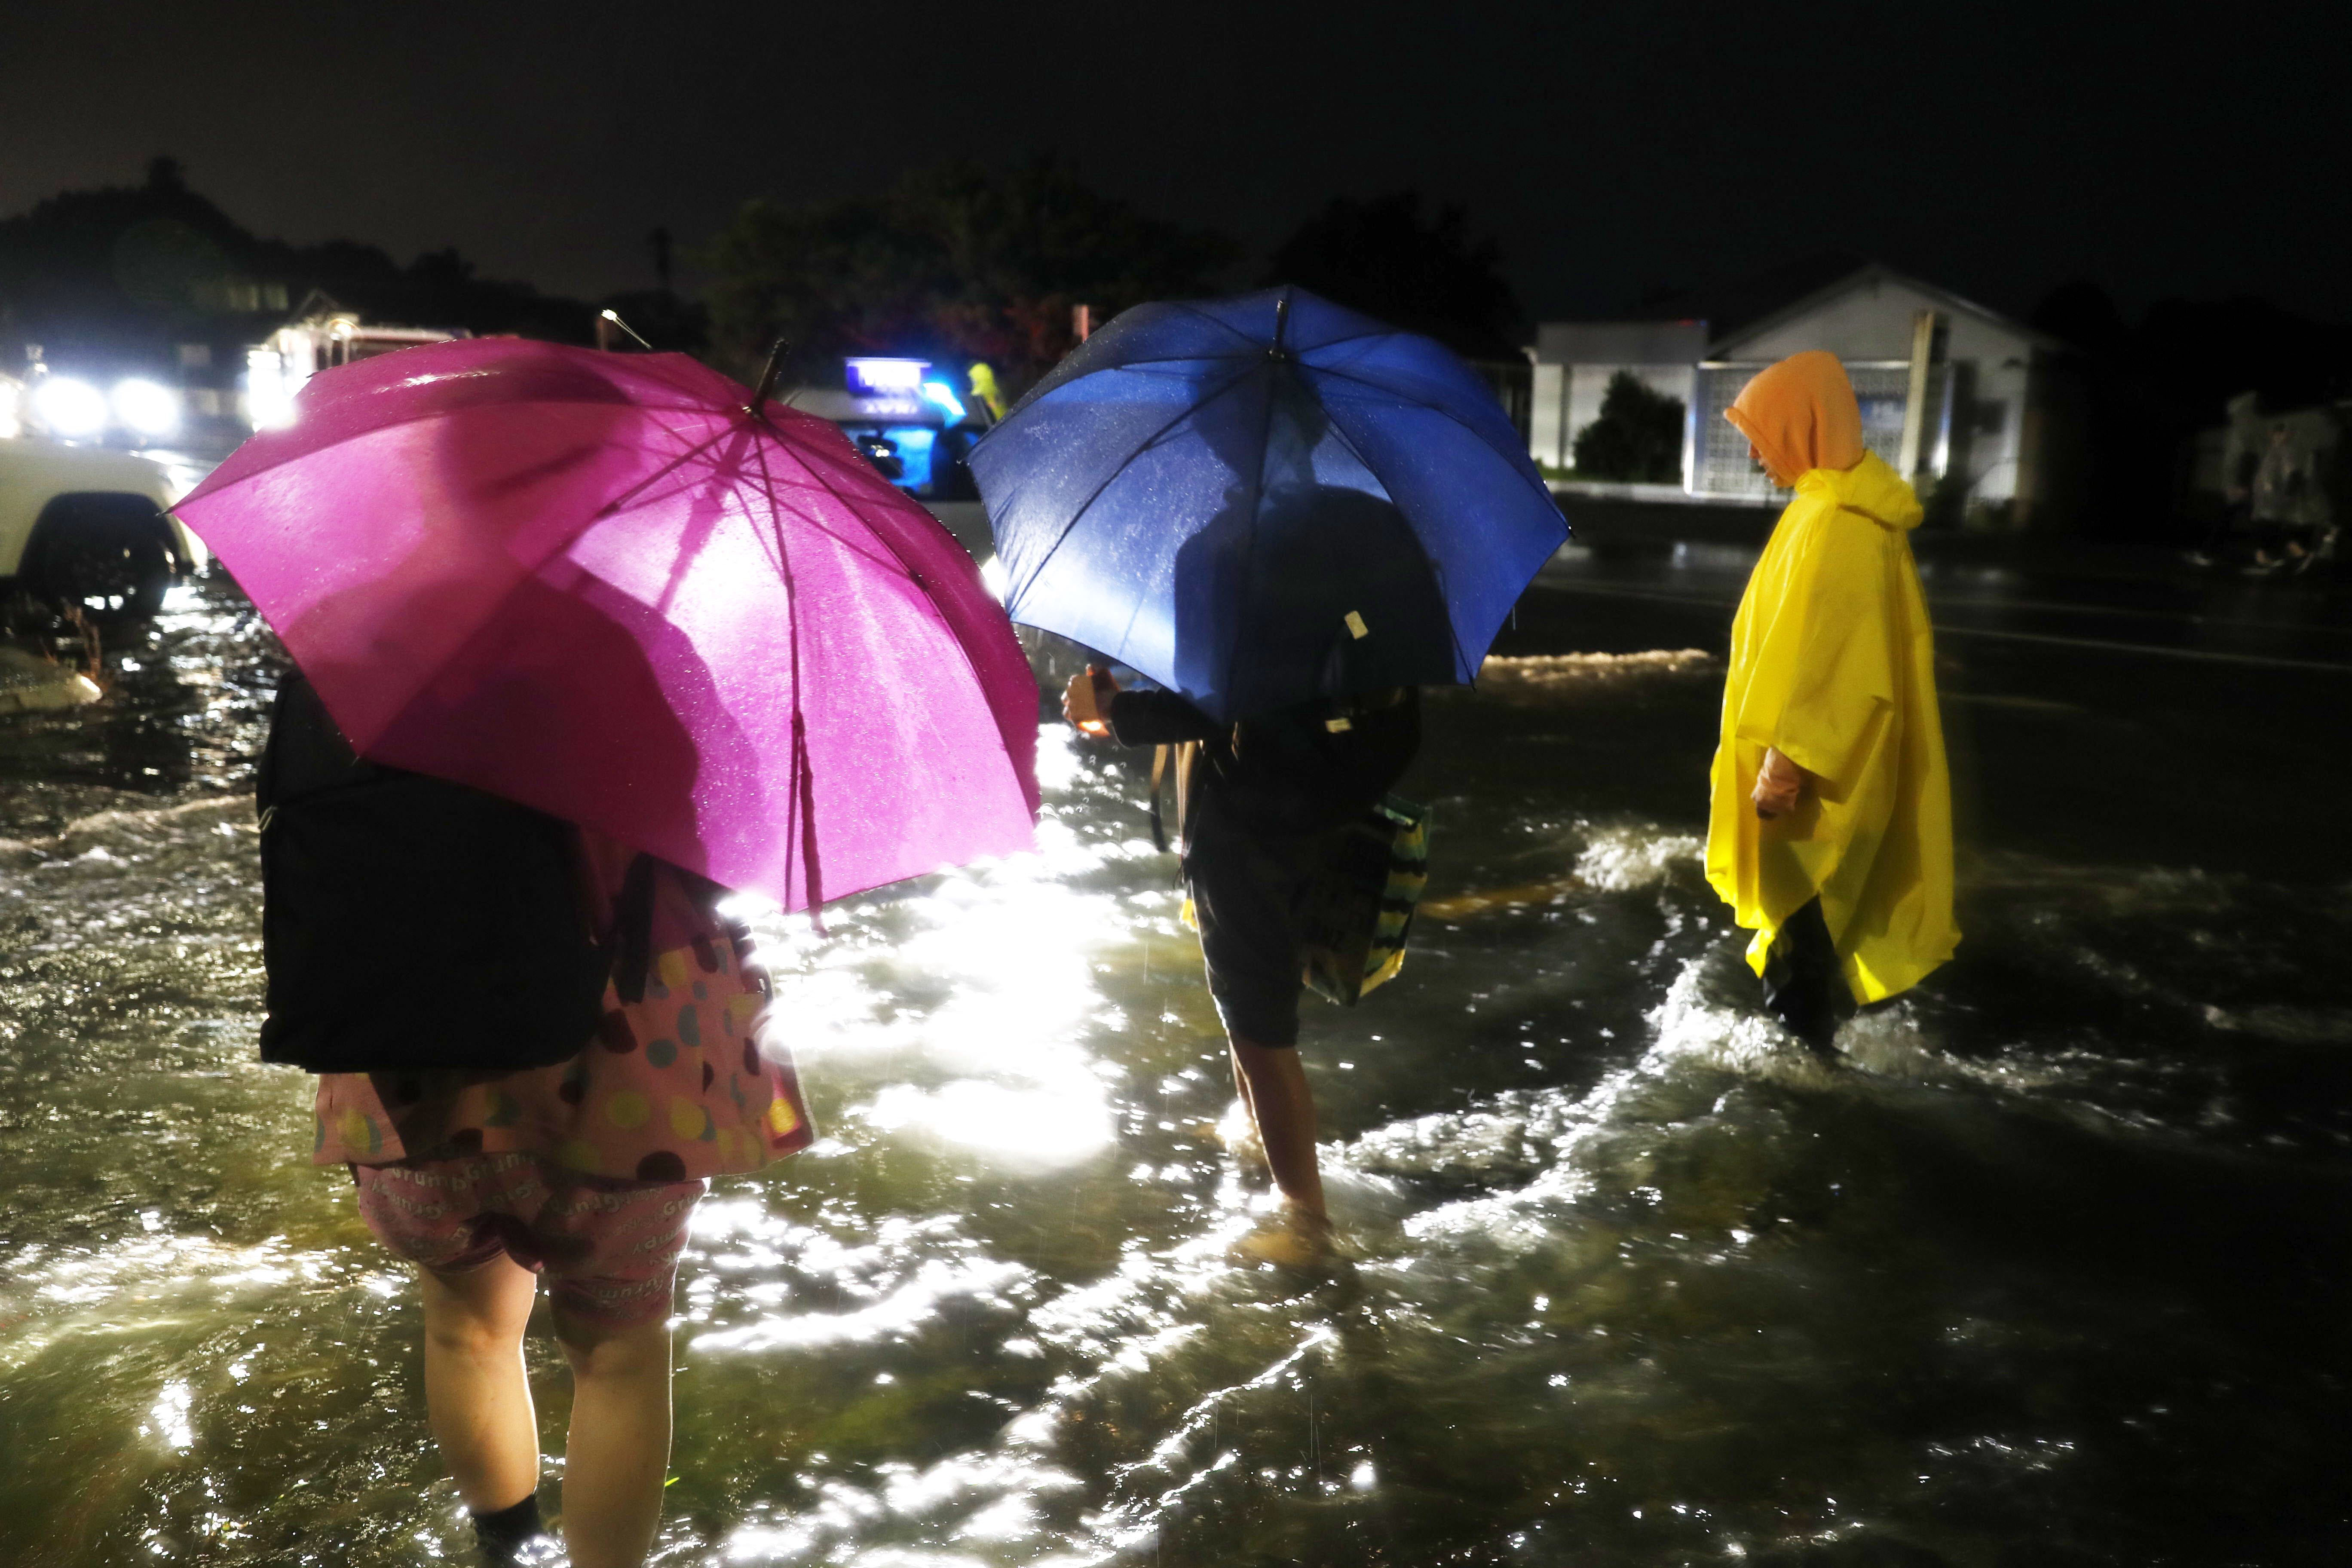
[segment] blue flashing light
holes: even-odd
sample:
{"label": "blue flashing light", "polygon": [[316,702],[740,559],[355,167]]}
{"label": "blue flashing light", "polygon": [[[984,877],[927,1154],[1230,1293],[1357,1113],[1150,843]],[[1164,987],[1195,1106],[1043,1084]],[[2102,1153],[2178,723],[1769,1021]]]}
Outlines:
{"label": "blue flashing light", "polygon": [[901,489],[920,491],[931,483],[935,432],[927,426],[887,427],[880,433],[895,446],[902,467],[901,474],[896,482]]}
{"label": "blue flashing light", "polygon": [[926,380],[920,384],[921,394],[929,402],[943,411],[950,422],[961,421],[966,416],[965,406],[946,382],[936,380]]}

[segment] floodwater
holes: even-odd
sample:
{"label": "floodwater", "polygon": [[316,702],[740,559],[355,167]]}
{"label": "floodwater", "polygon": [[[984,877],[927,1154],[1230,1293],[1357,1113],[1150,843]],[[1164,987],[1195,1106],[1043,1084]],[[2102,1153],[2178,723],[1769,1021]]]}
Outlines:
{"label": "floodwater", "polygon": [[[2352,925],[2339,737],[2352,675],[1955,633],[1944,676],[1968,816],[1961,959],[1916,995],[1849,1027],[1846,1065],[1823,1069],[1767,1026],[1696,858],[1728,578],[1570,573],[1529,597],[1507,652],[1589,653],[1435,697],[1411,793],[1435,807],[1432,898],[1401,979],[1350,1012],[1309,1000],[1306,1042],[1346,1265],[1313,1275],[1234,1261],[1266,1193],[1223,1135],[1232,1089],[1168,858],[1150,847],[1138,767],[1046,731],[1040,852],[846,901],[816,931],[770,911],[755,923],[824,1140],[796,1161],[719,1184],[698,1215],[677,1294],[677,1445],[656,1562],[926,1568],[1005,1564],[2222,1564],[2340,1561],[2347,1550],[2352,1168]],[[279,656],[236,591],[218,578],[176,591],[159,626],[110,651],[115,693],[93,708],[0,720],[0,1563],[394,1565],[470,1561],[457,1505],[425,1437],[413,1288],[358,1221],[346,1176],[309,1164],[308,1079],[253,1059],[262,987],[250,770]],[[569,1403],[559,1358],[542,1336],[530,1346],[551,1451]]]}

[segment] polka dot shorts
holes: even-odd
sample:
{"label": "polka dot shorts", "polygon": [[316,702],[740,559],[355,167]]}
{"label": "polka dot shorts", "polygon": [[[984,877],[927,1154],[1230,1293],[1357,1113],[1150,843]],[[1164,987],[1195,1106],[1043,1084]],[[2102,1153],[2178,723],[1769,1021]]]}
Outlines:
{"label": "polka dot shorts", "polygon": [[607,1330],[625,1330],[663,1318],[670,1310],[677,1260],[696,1204],[708,1187],[704,1181],[646,1183],[582,1175],[550,1159],[526,1152],[501,1152],[352,1167],[362,1215],[376,1237],[395,1254],[441,1272],[462,1272],[487,1265],[502,1253],[546,1278],[553,1303],[569,1317]]}

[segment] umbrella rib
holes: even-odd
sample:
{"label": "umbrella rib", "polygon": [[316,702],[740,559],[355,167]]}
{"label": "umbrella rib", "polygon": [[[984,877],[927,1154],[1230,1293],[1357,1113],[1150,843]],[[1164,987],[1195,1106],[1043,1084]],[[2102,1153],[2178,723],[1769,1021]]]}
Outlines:
{"label": "umbrella rib", "polygon": [[[667,580],[656,607],[667,617],[677,592],[684,584],[691,552],[697,552],[709,541],[714,526],[710,514],[696,504],[689,503],[687,515],[688,530],[681,534]],[[699,451],[717,445],[719,437],[715,436],[695,450]],[[592,523],[612,514],[609,506],[590,520]],[[627,493],[634,494],[645,489],[642,483]],[[723,498],[719,504],[719,514],[723,519],[725,504]],[[674,471],[677,465],[674,463],[663,472]],[[699,537],[690,537],[695,530],[699,530]],[[731,432],[740,440],[743,432]]]}
{"label": "umbrella rib", "polygon": [[1360,331],[1351,332],[1320,342],[1311,349],[1297,351],[1303,363],[1307,354],[1318,353],[1330,348],[1371,338],[1410,336],[1400,330],[1382,324],[1377,324],[1373,327]]}
{"label": "umbrella rib", "polygon": [[[797,451],[792,454],[814,483],[841,503],[845,510],[866,522],[868,531],[880,540],[907,580],[923,592],[927,600],[936,601],[920,572],[909,563],[888,535],[872,525],[857,509],[855,500],[835,486],[831,479]],[[982,694],[983,702],[987,701],[988,681],[975,661],[972,650],[950,623],[948,628],[948,640],[961,658],[974,689]],[[879,557],[835,531],[818,524],[823,531],[865,559],[882,563]],[[808,851],[809,865],[814,868],[816,859],[813,837]],[[909,500],[906,503],[913,507],[936,525],[936,519],[930,519],[928,511]],[[763,447],[761,457],[762,472],[766,472],[766,454]],[[814,810],[813,786],[808,806]],[[797,657],[797,646],[795,642],[795,660]],[[795,701],[797,705],[797,677]],[[782,445],[781,435],[777,444]]]}
{"label": "umbrella rib", "polygon": [[[496,405],[511,409],[544,406],[596,406],[625,407],[654,412],[696,413],[711,411],[709,405],[685,402],[673,405],[642,405],[625,400],[541,394],[524,400]],[[435,408],[388,418],[338,438],[329,446],[339,447],[390,430],[475,411],[471,408]],[[241,473],[223,485],[224,489],[247,483],[259,476],[328,449],[323,447],[268,461],[247,473]]]}
{"label": "umbrella rib", "polygon": [[1234,335],[1249,347],[1262,352],[1266,344],[1252,334],[1209,313],[1191,301],[1170,301],[1173,308],[1208,322]]}
{"label": "umbrella rib", "polygon": [[[1259,459],[1252,485],[1242,581],[1246,584],[1258,538],[1259,510],[1264,498],[1265,468],[1270,454],[1271,428],[1276,406],[1281,395],[1278,373],[1276,384],[1269,387],[1258,450]],[[1229,674],[1239,657],[1244,629],[1249,617],[1237,613],[1224,669]],[[1233,705],[1233,694],[1228,684],[1220,691],[1229,712]]]}
{"label": "umbrella rib", "polygon": [[1182,411],[1139,443],[1100,482],[1070,518],[1034,569],[1028,573],[1018,588],[1007,594],[1007,602],[1024,597],[1080,521],[1100,496],[1146,451],[1150,450],[1169,432],[1241,384],[1256,368],[1254,364],[1236,374],[1207,395],[1187,405]]}
{"label": "umbrella rib", "polygon": [[[1171,301],[1173,306],[1233,333],[1253,350],[1263,352],[1269,343],[1202,310],[1188,301]],[[1339,344],[1375,337],[1405,335],[1398,329],[1378,322],[1364,331],[1350,332],[1318,342],[1312,350],[1297,351],[1301,354],[1314,353]],[[1129,364],[1160,362],[1137,360],[1123,363]]]}
{"label": "umbrella rib", "polygon": [[[908,579],[920,584],[919,576],[886,538],[882,542],[889,552],[887,559],[819,519],[805,518],[816,530],[862,558],[877,565],[896,565]],[[805,482],[839,502],[847,512],[865,521],[857,510],[857,501],[836,487],[818,468],[793,453],[805,477]],[[767,454],[763,446],[761,456],[763,476],[766,472]],[[868,524],[868,531],[880,538],[880,533]]]}
{"label": "umbrella rib", "polygon": [[1100,374],[1148,366],[1202,361],[1220,363],[1236,359],[1250,359],[1263,356],[1265,347],[1257,344],[1255,353],[1239,353],[1203,352],[1148,355],[1125,360],[1071,378],[1047,390],[1044,396],[1049,398],[1090,375]]}
{"label": "umbrella rib", "polygon": [[[1332,368],[1306,365],[1316,374],[1349,381],[1387,395],[1411,405],[1424,409],[1458,425],[1496,456],[1507,458],[1511,455],[1499,448],[1483,433],[1462,417],[1433,403],[1409,397],[1376,382]],[[1539,481],[1532,481],[1531,486],[1556,512],[1559,505]],[[1525,473],[1519,473],[1523,482],[1528,482]],[[1514,473],[1520,471],[1513,465]]]}
{"label": "umbrella rib", "polygon": [[[782,520],[775,504],[775,479],[768,461],[766,447],[754,434],[753,451],[771,505],[771,521],[776,539],[779,569],[786,592],[790,679],[793,710],[793,807],[800,818],[799,849],[805,895],[814,927],[822,934],[824,930],[816,841],[813,767],[808,748],[801,665],[802,611],[796,579],[791,566]],[[789,858],[783,886],[788,896],[791,885]],[[788,857],[794,847],[793,835],[787,834]]]}
{"label": "umbrella rib", "polygon": [[[486,633],[494,621],[491,616],[452,647],[446,654],[410,683],[393,710],[404,712],[412,700]],[[583,520],[577,528],[561,531],[556,541],[518,574],[517,584],[534,578],[552,561],[575,543],[589,526],[612,514],[612,502]],[[701,442],[664,468],[663,473],[670,472],[719,440],[724,431]]]}
{"label": "umbrella rib", "polygon": [[[893,563],[860,545],[858,542],[832,528],[819,519],[809,518],[801,514],[814,528],[840,544],[875,564],[887,566]],[[807,484],[822,489],[844,504],[845,508],[855,510],[856,502],[822,477],[814,467],[798,458]],[[762,479],[767,481],[767,492],[772,501],[782,481],[778,481],[766,466],[767,443],[756,441],[759,431],[747,432],[755,438],[755,448],[761,455]],[[709,437],[662,472],[667,474],[698,452],[706,450],[730,434],[742,433],[740,426],[731,426]],[[770,433],[775,445],[793,450],[781,433],[771,428]],[[663,475],[656,474],[643,481],[629,493],[634,494]],[[608,514],[612,507],[620,504],[616,500],[589,521],[596,521]],[[907,570],[901,558],[897,563],[903,570]]]}
{"label": "umbrella rib", "polygon": [[[920,584],[920,576],[886,538],[882,542],[890,553],[887,560],[852,538],[828,525],[821,520],[809,520],[818,531],[864,559],[879,565],[895,564],[908,580]],[[856,500],[840,489],[816,467],[795,453],[795,457],[807,479],[807,482],[839,502],[852,515],[858,515]],[[878,538],[882,536],[869,525],[869,531]],[[764,473],[765,455],[763,448],[762,460]]]}
{"label": "umbrella rib", "polygon": [[[796,784],[794,804],[803,824],[801,852],[812,920],[822,934],[820,876],[814,817],[814,771],[807,747],[800,672],[801,608],[796,582],[786,559],[782,521],[771,510],[777,537],[779,566],[785,579],[788,604],[794,717]],[[919,572],[906,560],[887,535],[869,523],[868,528],[890,553],[890,563],[821,522],[818,529],[860,556],[877,564],[896,564],[904,577],[919,588],[928,588]],[[822,470],[796,452],[792,455],[811,481],[860,520],[855,499],[842,492]],[[772,507],[777,481],[769,465],[771,442],[754,442],[758,464]],[[962,658],[975,689],[984,693],[987,686],[972,659],[971,652],[951,630],[949,639]],[[774,445],[782,446],[780,434]]]}
{"label": "umbrella rib", "polygon": [[[879,530],[874,529],[869,521],[868,531],[880,540],[906,578],[930,598],[929,587],[919,572],[898,549],[896,542]],[[971,651],[950,626],[949,639],[963,659],[975,689],[985,694],[988,683],[973,660]],[[866,521],[856,510],[851,499],[835,487],[829,479],[803,461],[815,483],[842,503],[845,510]],[[866,558],[879,561],[871,552],[864,550],[854,541],[848,540],[828,529],[826,532]],[[937,524],[925,509],[917,508],[926,519]]]}
{"label": "umbrella rib", "polygon": [[583,528],[617,513],[653,485],[678,470],[736,431],[731,424],[720,427],[679,453],[668,462],[605,502],[583,522]]}
{"label": "umbrella rib", "polygon": [[[1387,489],[1387,482],[1326,405],[1324,411],[1330,422],[1330,428],[1352,457]],[[1442,595],[1445,594],[1446,581],[1443,569],[1432,556],[1427,543],[1403,517],[1402,510],[1398,508],[1397,514],[1422,556],[1431,577]],[[1466,668],[1469,661],[1448,604],[1446,618],[1449,637],[1455,654],[1457,670]]]}
{"label": "umbrella rib", "polygon": [[[583,532],[596,522],[612,514],[611,502],[581,521],[577,527],[558,532],[555,542],[523,568],[516,579],[516,584],[535,578],[552,561],[576,542]],[[392,710],[396,713],[404,711],[408,704],[482,635],[491,622],[488,619],[452,647],[446,655],[409,683]],[[664,468],[663,472],[667,473],[718,439],[713,437]],[[237,481],[240,485],[255,476],[248,476]]]}

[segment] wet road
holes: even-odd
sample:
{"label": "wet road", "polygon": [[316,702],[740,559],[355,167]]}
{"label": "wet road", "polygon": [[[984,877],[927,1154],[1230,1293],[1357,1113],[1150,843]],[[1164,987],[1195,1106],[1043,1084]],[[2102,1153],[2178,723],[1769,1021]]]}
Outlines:
{"label": "wet road", "polygon": [[[2352,875],[2352,815],[2332,809],[2339,767],[2352,763],[2352,593],[2314,580],[2180,576],[2155,580],[1949,565],[1927,555],[1921,566],[1940,656],[1939,679],[1966,847],[2020,848],[2081,858],[2253,870],[2290,879]],[[1622,651],[1675,640],[1721,655],[1749,559],[1738,551],[1700,546],[1646,559],[1599,561],[1571,549],[1543,577],[1498,648],[1560,644]]]}
{"label": "wet road", "polygon": [[[802,1158],[714,1192],[681,1272],[677,1454],[658,1562],[939,1567],[1005,1563],[2221,1563],[2333,1561],[2352,1542],[2338,1471],[2352,1429],[2344,1207],[2352,1195],[2352,898],[2340,789],[2350,658],[2331,602],[2309,595],[2291,626],[2232,587],[2188,601],[2110,585],[1930,579],[1966,824],[1961,958],[1912,999],[1849,1029],[1850,1067],[1825,1072],[1765,1026],[1696,856],[1735,561],[1592,563],[1571,553],[1528,598],[1502,652],[1613,654],[1432,700],[1429,745],[1406,790],[1435,806],[1432,901],[1402,978],[1356,1010],[1310,1011],[1306,1047],[1349,1268],[1309,1277],[1232,1262],[1264,1184],[1219,1133],[1232,1093],[1168,859],[1149,847],[1138,765],[1047,733],[1041,852],[847,902],[821,938],[802,920],[753,912],[824,1141]],[[425,1445],[411,1290],[356,1219],[346,1179],[308,1165],[307,1079],[252,1060],[260,988],[248,769],[278,656],[231,587],[182,589],[153,633],[114,650],[115,696],[94,709],[0,719],[0,1562],[388,1564],[458,1559],[457,1501]],[[558,1357],[533,1340],[551,1447],[567,1411]]]}

